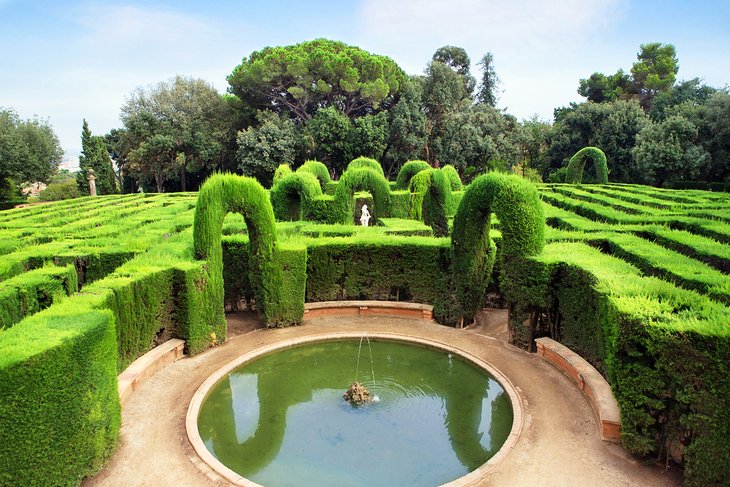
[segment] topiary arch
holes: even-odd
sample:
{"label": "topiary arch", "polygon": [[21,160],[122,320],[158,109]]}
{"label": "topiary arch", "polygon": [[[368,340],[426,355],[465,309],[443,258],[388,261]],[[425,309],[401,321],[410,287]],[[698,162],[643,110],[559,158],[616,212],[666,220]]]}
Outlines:
{"label": "topiary arch", "polygon": [[288,164],[280,164],[276,169],[274,173],[273,178],[272,185],[274,185],[279,181],[285,176],[293,172]]}
{"label": "topiary arch", "polygon": [[285,176],[276,184],[272,188],[270,192],[271,201],[276,219],[282,221],[297,221],[307,217],[313,198],[323,195],[318,178],[313,174],[306,171],[289,174]]}
{"label": "topiary arch", "polygon": [[600,148],[588,146],[580,150],[571,158],[567,167],[566,183],[577,184],[581,184],[585,165],[587,159],[591,159],[594,164],[596,172],[596,184],[604,184],[608,183],[608,173],[607,162],[605,154]]}
{"label": "topiary arch", "polygon": [[249,275],[258,310],[267,325],[277,325],[277,317],[269,314],[269,304],[281,302],[282,277],[281,270],[274,261],[276,246],[276,231],[274,213],[267,193],[258,181],[253,178],[228,174],[218,174],[210,177],[200,188],[194,216],[194,249],[196,258],[208,261],[205,303],[213,308],[210,316],[216,316],[225,331],[223,269],[221,238],[224,218],[230,212],[241,213],[245,219],[250,240],[249,247]]}
{"label": "topiary arch", "polygon": [[448,226],[446,214],[449,200],[451,196],[450,184],[447,175],[443,170],[429,168],[421,171],[411,178],[408,188],[410,192],[408,217],[417,220],[421,220],[427,225],[431,226],[435,236],[439,237],[448,235]]}
{"label": "topiary arch", "polygon": [[538,192],[534,185],[518,176],[495,173],[478,176],[467,188],[454,219],[451,245],[456,296],[463,320],[471,320],[482,305],[495,259],[495,247],[489,236],[491,213],[495,213],[500,220],[502,236],[501,251],[504,272],[509,273],[513,264],[527,257],[540,253],[544,246],[544,216]]}
{"label": "topiary arch", "polygon": [[336,215],[336,221],[340,223],[353,223],[353,213],[354,209],[353,196],[356,191],[367,191],[371,193],[376,207],[370,209],[373,223],[380,217],[388,216],[390,192],[388,181],[381,174],[370,168],[347,169],[340,179],[334,197],[334,204]]}
{"label": "topiary arch", "polygon": [[331,178],[328,170],[325,164],[319,161],[313,160],[308,160],[303,163],[297,170],[297,172],[307,172],[313,174],[319,181],[320,187],[322,191],[324,191],[327,183],[331,182]]}
{"label": "topiary arch", "polygon": [[367,168],[372,169],[383,177],[385,177],[383,169],[381,165],[377,160],[362,156],[352,160],[348,165],[346,171],[353,170],[351,169]]}
{"label": "topiary arch", "polygon": [[446,175],[449,181],[452,191],[460,191],[464,188],[460,177],[456,169],[450,164],[446,164],[441,169]]}
{"label": "topiary arch", "polygon": [[396,185],[398,189],[407,189],[412,178],[421,171],[432,168],[428,162],[420,160],[413,160],[405,163],[401,168],[397,176]]}

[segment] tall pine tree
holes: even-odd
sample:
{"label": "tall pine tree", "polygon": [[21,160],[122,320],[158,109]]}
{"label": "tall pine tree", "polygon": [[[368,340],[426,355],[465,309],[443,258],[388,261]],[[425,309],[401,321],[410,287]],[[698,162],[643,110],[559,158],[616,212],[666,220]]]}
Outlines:
{"label": "tall pine tree", "polygon": [[83,120],[81,139],[82,139],[82,149],[79,159],[79,171],[77,174],[77,183],[81,194],[89,195],[88,172],[89,169],[93,169],[96,179],[97,194],[101,195],[110,194],[114,194],[118,192],[115,175],[113,169],[112,162],[106,147],[106,143],[104,138],[100,136],[93,136],[89,128],[86,119]]}

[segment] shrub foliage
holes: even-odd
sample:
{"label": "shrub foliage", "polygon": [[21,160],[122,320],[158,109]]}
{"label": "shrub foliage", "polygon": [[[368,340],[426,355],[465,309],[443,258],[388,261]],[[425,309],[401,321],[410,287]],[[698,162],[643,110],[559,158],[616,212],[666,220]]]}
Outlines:
{"label": "shrub foliage", "polygon": [[608,173],[607,162],[605,154],[602,150],[596,147],[585,147],[577,152],[569,161],[566,178],[566,183],[579,184],[582,182],[583,174],[586,162],[586,159],[591,159],[594,165],[596,172],[596,183],[603,184],[608,183]]}

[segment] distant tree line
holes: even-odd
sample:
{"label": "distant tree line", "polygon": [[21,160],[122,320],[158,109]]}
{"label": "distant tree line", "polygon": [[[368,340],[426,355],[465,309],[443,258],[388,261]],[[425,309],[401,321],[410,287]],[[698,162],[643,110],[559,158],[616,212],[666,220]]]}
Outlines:
{"label": "distant tree line", "polygon": [[[436,167],[452,163],[466,183],[481,172],[511,170],[535,181],[563,181],[569,159],[584,146],[599,146],[607,155],[610,181],[670,185],[693,181],[730,182],[730,95],[727,88],[710,87],[698,79],[676,81],[679,63],[672,44],[643,44],[629,72],[595,73],[579,81],[578,92],[588,100],[555,109],[552,122],[534,117],[521,121],[496,107],[501,87],[492,53],[486,52],[477,64],[479,76],[473,77],[470,57],[462,47],[447,46],[437,49],[421,75],[407,76],[392,59],[335,41],[319,39],[289,46],[268,47],[250,54],[228,75],[229,93],[221,94],[203,80],[180,76],[130,93],[121,109],[122,126],[103,136],[93,136],[84,120],[78,186],[79,193],[88,194],[87,169],[93,167],[101,194],[119,191],[193,191],[213,171],[227,171],[254,176],[268,186],[278,165],[286,163],[294,169],[310,158],[322,161],[336,178],[353,158],[363,156],[378,159],[391,179],[407,160],[422,159]],[[29,178],[13,170],[5,154],[20,154],[21,143],[2,135],[0,141],[0,180]],[[0,134],[26,123],[33,130],[53,132],[44,122],[19,120],[13,111],[0,112]],[[53,171],[45,167],[30,178],[45,182]],[[60,157],[53,149],[46,159],[58,161]],[[591,178],[592,168],[587,167],[584,181]]]}

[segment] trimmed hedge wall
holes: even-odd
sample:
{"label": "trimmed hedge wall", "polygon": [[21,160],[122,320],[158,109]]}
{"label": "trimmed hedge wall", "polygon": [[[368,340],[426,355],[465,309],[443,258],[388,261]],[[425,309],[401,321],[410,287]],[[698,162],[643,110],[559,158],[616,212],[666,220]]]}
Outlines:
{"label": "trimmed hedge wall", "polygon": [[655,455],[660,451],[685,464],[685,486],[727,485],[730,457],[730,378],[730,331],[727,327],[728,308],[695,292],[678,288],[672,284],[653,277],[645,277],[633,266],[583,243],[558,242],[547,245],[540,256],[529,259],[530,279],[512,279],[512,295],[516,305],[510,309],[510,332],[518,337],[550,336],[564,343],[597,367],[607,378],[620,405],[622,422],[622,444],[631,452],[643,455]]}
{"label": "trimmed hedge wall", "polygon": [[[306,266],[307,258],[307,248],[300,244],[286,242],[278,244],[274,257],[275,264],[286,277],[282,284],[281,301],[272,305],[276,308],[271,312],[280,317],[272,326],[284,326],[300,323],[304,313],[305,292],[307,276]],[[223,247],[225,294],[225,302],[235,308],[240,300],[250,301],[254,298],[251,282],[252,277],[248,265],[249,239],[245,236],[230,236],[224,238],[222,242]]]}
{"label": "trimmed hedge wall", "polygon": [[424,170],[432,168],[428,162],[420,160],[413,160],[404,163],[399,172],[396,181],[396,187],[399,189],[405,189],[409,188],[410,181],[415,175]]}
{"label": "trimmed hedge wall", "polygon": [[434,235],[438,237],[448,235],[448,228],[447,215],[451,194],[450,183],[445,172],[437,169],[429,168],[421,171],[411,178],[409,185],[410,196],[408,218],[419,220],[432,227]]}
{"label": "trimmed hedge wall", "polygon": [[373,170],[385,179],[384,171],[380,163],[377,160],[370,158],[362,156],[352,160],[348,165],[345,172],[355,169],[366,168]]}
{"label": "trimmed hedge wall", "polygon": [[491,173],[477,177],[467,188],[454,219],[452,235],[453,270],[457,297],[459,301],[461,314],[465,320],[471,320],[478,309],[482,307],[485,293],[496,255],[490,251],[489,234],[491,214],[495,213],[500,220],[503,240],[500,247],[503,262],[502,269],[506,274],[523,272],[522,263],[526,257],[538,254],[544,246],[544,230],[545,222],[541,203],[536,187],[519,176]]}
{"label": "trimmed hedge wall", "polygon": [[303,216],[307,216],[311,215],[312,200],[322,195],[319,179],[313,173],[305,171],[299,172],[289,174],[280,179],[280,181],[273,186],[270,192],[270,197],[274,213],[277,220],[284,221],[296,221],[301,220]]}
{"label": "trimmed hedge wall", "polygon": [[113,314],[109,311],[78,309],[74,305],[59,304],[27,319],[2,333],[0,344],[0,485],[78,485],[83,477],[95,473],[112,453],[118,441],[120,422],[120,408],[117,389],[117,347]]}
{"label": "trimmed hedge wall", "polygon": [[604,184],[608,183],[608,171],[605,153],[599,148],[590,146],[579,150],[570,160],[567,168],[566,183],[575,184],[580,184],[582,181],[584,168],[585,168],[586,159],[590,158],[594,164],[596,172],[596,184]]}
{"label": "trimmed hedge wall", "polygon": [[20,321],[26,316],[31,315],[47,307],[56,302],[63,296],[71,295],[78,290],[78,278],[74,264],[63,267],[46,267],[22,274],[0,283],[0,330],[7,328]]}
{"label": "trimmed hedge wall", "polygon": [[320,185],[320,189],[324,192],[327,186],[331,181],[330,175],[326,165],[319,161],[313,160],[307,160],[297,170],[297,172],[307,172],[313,174],[318,180]]}

